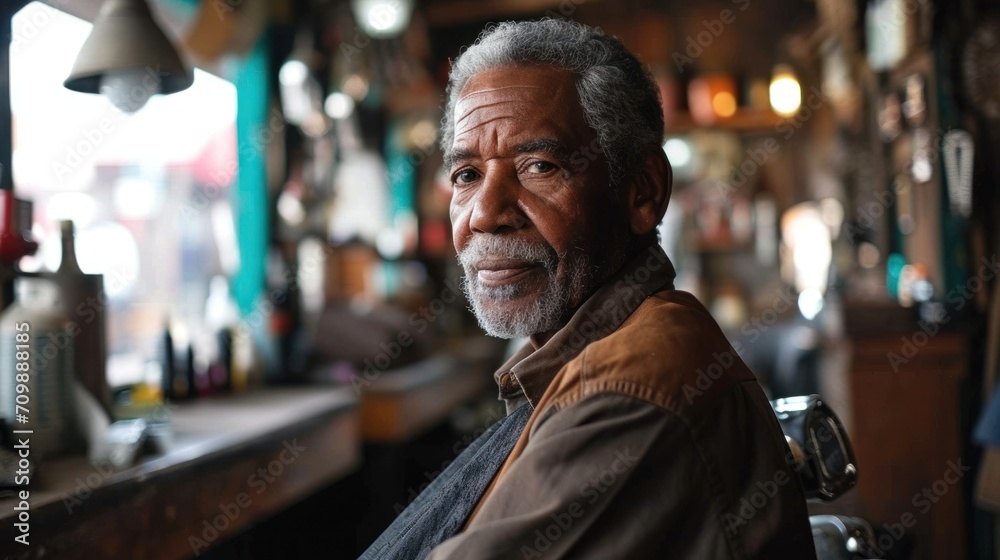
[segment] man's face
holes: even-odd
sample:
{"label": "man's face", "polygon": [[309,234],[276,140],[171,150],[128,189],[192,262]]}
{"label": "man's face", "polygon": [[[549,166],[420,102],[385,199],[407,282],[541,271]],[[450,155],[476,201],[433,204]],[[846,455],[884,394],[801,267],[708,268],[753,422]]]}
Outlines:
{"label": "man's face", "polygon": [[594,132],[585,121],[571,72],[546,66],[494,68],[477,74],[464,86],[454,107],[455,132],[449,173],[454,188],[450,212],[456,249],[466,276],[466,290],[480,323],[489,334],[507,338],[549,334],[560,327],[584,298],[622,264],[628,226],[609,183],[606,160],[598,151]]}

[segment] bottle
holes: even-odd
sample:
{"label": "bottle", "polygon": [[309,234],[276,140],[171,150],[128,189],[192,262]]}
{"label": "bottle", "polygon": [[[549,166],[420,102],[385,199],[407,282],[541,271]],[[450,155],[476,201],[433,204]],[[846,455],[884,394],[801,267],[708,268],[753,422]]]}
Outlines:
{"label": "bottle", "polygon": [[84,274],[76,258],[74,223],[68,220],[60,221],[62,258],[55,276],[58,285],[61,311],[72,324],[72,329],[76,334],[76,354],[75,373],[77,378],[98,402],[110,421],[113,417],[113,401],[106,377],[107,352],[105,311],[107,303],[103,288],[103,276],[98,274]]}
{"label": "bottle", "polygon": [[164,401],[170,401],[176,398],[174,390],[174,380],[176,372],[174,343],[170,330],[169,322],[163,329],[159,347],[161,370],[161,387]]}
{"label": "bottle", "polygon": [[40,278],[18,277],[15,283],[15,301],[0,317],[0,399],[0,415],[18,429],[33,430],[30,435],[32,455],[49,456],[84,450],[85,444],[76,416],[73,396],[75,340],[66,317],[60,311],[57,285],[48,279]]}

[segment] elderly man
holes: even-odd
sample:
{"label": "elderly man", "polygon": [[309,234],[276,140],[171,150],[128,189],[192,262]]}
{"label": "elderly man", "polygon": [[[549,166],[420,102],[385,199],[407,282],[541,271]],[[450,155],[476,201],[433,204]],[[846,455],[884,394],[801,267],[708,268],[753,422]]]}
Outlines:
{"label": "elderly man", "polygon": [[657,242],[656,229],[668,206],[672,170],[660,146],[664,127],[657,88],[640,62],[618,40],[583,25],[557,20],[502,24],[490,29],[452,65],[441,143],[453,187],[451,210],[455,247],[464,270],[467,294],[482,327],[492,336],[531,339],[494,375],[509,414],[475,442],[403,512],[362,558],[420,559],[569,558],[620,559],[815,559],[803,492],[786,459],[788,448],[764,393],[703,306],[692,295],[672,289],[673,268]]}

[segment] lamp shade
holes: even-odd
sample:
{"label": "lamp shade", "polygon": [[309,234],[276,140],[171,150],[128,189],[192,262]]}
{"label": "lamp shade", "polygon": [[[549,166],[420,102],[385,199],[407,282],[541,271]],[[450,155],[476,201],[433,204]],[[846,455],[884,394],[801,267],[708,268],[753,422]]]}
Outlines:
{"label": "lamp shade", "polygon": [[143,87],[147,96],[158,93],[169,94],[184,90],[193,83],[193,73],[185,64],[171,42],[154,20],[146,0],[105,0],[97,17],[90,35],[85,42],[64,85],[67,89],[87,93],[100,93],[108,78],[130,74],[149,77],[145,79],[134,80]]}

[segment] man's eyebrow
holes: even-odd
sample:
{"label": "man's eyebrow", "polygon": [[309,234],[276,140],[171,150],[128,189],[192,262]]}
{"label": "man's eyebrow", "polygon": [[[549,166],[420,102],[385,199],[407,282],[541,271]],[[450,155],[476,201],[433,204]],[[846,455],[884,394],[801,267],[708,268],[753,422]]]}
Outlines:
{"label": "man's eyebrow", "polygon": [[453,168],[456,164],[477,158],[479,154],[470,150],[459,148],[451,150],[444,155],[443,168],[448,169]]}
{"label": "man's eyebrow", "polygon": [[[564,163],[568,162],[570,158],[569,150],[560,141],[549,138],[536,138],[521,143],[513,147],[514,152],[518,154],[535,153],[546,153],[550,154]],[[466,149],[458,148],[445,154],[443,163],[445,169],[451,169],[458,164],[480,157],[478,152]]]}
{"label": "man's eyebrow", "polygon": [[537,138],[521,143],[514,147],[514,151],[519,154],[540,152],[550,154],[563,162],[568,162],[570,157],[569,151],[562,142],[549,138]]}

